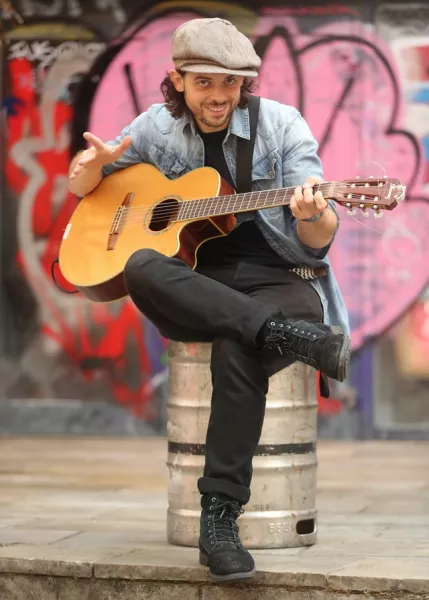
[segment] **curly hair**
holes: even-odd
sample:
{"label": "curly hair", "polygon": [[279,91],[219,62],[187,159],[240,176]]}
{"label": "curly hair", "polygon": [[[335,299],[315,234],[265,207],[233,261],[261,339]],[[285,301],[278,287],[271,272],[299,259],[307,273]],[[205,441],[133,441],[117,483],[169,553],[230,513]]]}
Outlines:
{"label": "curly hair", "polygon": [[[164,98],[166,106],[173,118],[178,119],[183,116],[187,108],[184,95],[184,92],[178,92],[175,88],[168,73],[167,73],[160,86],[160,88]],[[257,84],[255,79],[250,77],[245,77],[241,89],[240,98],[238,106],[244,109],[247,105],[249,95],[253,93],[257,88]],[[177,71],[183,78],[186,72]]]}

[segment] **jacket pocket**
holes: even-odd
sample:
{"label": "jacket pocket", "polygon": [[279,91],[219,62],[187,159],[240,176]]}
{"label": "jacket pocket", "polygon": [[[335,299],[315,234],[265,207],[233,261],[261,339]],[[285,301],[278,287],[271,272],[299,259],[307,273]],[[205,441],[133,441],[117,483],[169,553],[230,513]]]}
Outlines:
{"label": "jacket pocket", "polygon": [[278,168],[277,163],[278,157],[278,153],[277,149],[273,149],[268,155],[258,158],[253,164],[252,171],[252,181],[267,180],[271,180],[276,178]]}
{"label": "jacket pocket", "polygon": [[174,153],[167,150],[157,144],[152,144],[149,151],[149,156],[152,163],[156,167],[167,177],[173,179],[178,177],[189,170],[187,164]]}
{"label": "jacket pocket", "polygon": [[[253,184],[253,190],[256,191],[273,189],[281,187],[282,176],[279,171],[280,167],[278,163],[278,153],[277,149],[273,149],[269,154],[258,159],[254,162],[252,174]],[[269,207],[271,208],[262,209],[267,216],[275,217],[275,216],[283,213],[283,206]]]}

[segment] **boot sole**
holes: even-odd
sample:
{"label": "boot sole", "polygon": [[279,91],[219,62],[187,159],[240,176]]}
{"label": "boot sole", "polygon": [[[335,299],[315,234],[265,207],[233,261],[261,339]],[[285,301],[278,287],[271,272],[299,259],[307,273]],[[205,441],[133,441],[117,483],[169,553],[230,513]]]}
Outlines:
{"label": "boot sole", "polygon": [[[344,381],[347,377],[348,369],[351,357],[351,341],[349,336],[344,336],[343,344],[340,351],[338,363],[338,370],[336,380],[340,382]],[[337,335],[342,335],[343,331],[341,327],[337,326],[331,326],[331,332]]]}
{"label": "boot sole", "polygon": [[[228,582],[242,580],[252,578],[256,573],[256,568],[248,572],[244,572],[234,573],[226,575],[217,575],[213,573],[209,570],[209,574],[212,581],[217,582]],[[205,555],[200,552],[199,559],[199,564],[205,567],[208,567],[208,559]]]}

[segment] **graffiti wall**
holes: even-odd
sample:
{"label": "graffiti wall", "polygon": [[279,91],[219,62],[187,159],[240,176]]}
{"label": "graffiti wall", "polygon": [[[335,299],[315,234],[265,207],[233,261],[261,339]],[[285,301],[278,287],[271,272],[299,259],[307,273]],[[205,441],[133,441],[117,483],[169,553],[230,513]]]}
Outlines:
{"label": "graffiti wall", "polygon": [[[7,113],[7,148],[5,168],[6,190],[5,202],[15,205],[6,207],[14,221],[7,223],[9,243],[16,249],[5,263],[6,289],[13,295],[19,278],[25,306],[33,301],[35,307],[30,320],[25,313],[18,320],[24,321],[21,331],[11,331],[8,338],[21,334],[18,355],[10,348],[5,349],[7,358],[13,357],[18,363],[6,379],[5,395],[9,397],[100,399],[118,403],[142,418],[151,419],[153,393],[166,378],[165,344],[150,323],[142,320],[129,301],[107,306],[90,303],[73,294],[65,294],[56,287],[51,276],[51,266],[57,255],[62,234],[77,201],[67,190],[67,175],[70,158],[71,129],[75,110],[74,91],[97,57],[107,50],[107,40],[99,33],[88,29],[85,25],[63,21],[45,21],[41,18],[11,31],[4,59],[8,78],[3,102]],[[21,301],[18,297],[11,311],[21,313]],[[59,272],[54,272],[59,285],[68,289]],[[30,12],[29,3],[23,13]]]}
{"label": "graffiti wall", "polygon": [[[406,202],[382,220],[342,211],[342,226],[331,256],[350,313],[355,353],[373,344],[376,339],[389,337],[422,294],[429,280],[429,239],[426,232],[429,221],[429,69],[429,37],[424,28],[426,4],[407,12],[407,6],[383,3],[287,4],[202,2],[194,1],[143,3],[112,0],[37,2],[22,0],[13,3],[24,19],[23,25],[10,28],[4,59],[6,82],[3,105],[7,115],[7,151],[3,203],[8,216],[6,234],[8,259],[4,273],[10,312],[7,356],[13,356],[6,396],[103,398],[122,405],[141,417],[151,419],[153,390],[166,378],[165,342],[126,300],[107,307],[89,303],[78,295],[66,295],[54,286],[49,272],[65,227],[76,201],[67,191],[66,180],[69,157],[85,145],[81,134],[88,129],[105,140],[115,137],[136,115],[162,99],[158,84],[171,66],[170,43],[172,32],[184,21],[197,16],[224,16],[250,37],[262,61],[259,94],[295,106],[303,113],[319,143],[326,179],[396,176],[408,186]],[[358,411],[359,389],[352,391],[344,403],[321,404],[324,415]],[[411,321],[424,349],[426,313],[414,306]]]}

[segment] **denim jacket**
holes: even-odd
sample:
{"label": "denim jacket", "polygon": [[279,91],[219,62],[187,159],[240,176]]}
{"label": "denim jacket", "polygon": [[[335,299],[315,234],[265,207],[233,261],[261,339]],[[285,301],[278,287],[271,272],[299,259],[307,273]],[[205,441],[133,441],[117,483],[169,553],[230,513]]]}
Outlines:
{"label": "denim jacket", "polygon": [[[253,159],[252,178],[253,191],[295,186],[303,183],[308,176],[322,177],[322,165],[317,153],[318,145],[304,119],[295,108],[267,99],[261,99]],[[191,116],[187,114],[178,119],[173,119],[164,104],[154,104],[145,112],[139,115],[130,125],[126,126],[118,137],[107,143],[116,144],[126,135],[131,135],[133,143],[117,162],[103,167],[103,176],[133,164],[143,162],[153,164],[169,178],[173,179],[204,165],[204,145]],[[304,245],[297,236],[296,220],[286,205],[256,211],[255,218],[257,224],[271,247],[288,262],[314,267],[325,267],[327,275],[311,281],[320,297],[324,312],[325,324],[341,325],[346,333],[350,332],[347,311],[327,254],[330,245],[320,249],[313,249]],[[235,108],[223,144],[224,154],[233,181],[236,182],[236,153],[237,137],[250,138],[249,116],[248,109]],[[331,208],[336,212],[334,203],[330,201]]]}

